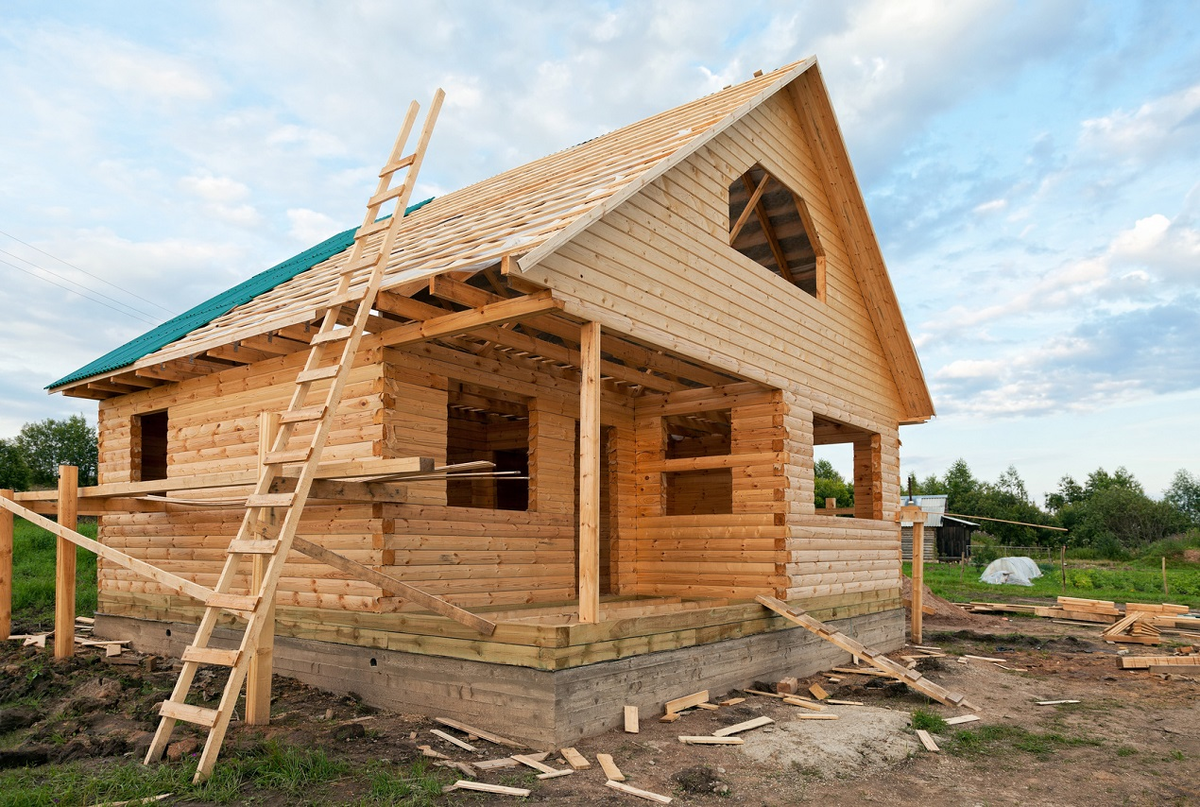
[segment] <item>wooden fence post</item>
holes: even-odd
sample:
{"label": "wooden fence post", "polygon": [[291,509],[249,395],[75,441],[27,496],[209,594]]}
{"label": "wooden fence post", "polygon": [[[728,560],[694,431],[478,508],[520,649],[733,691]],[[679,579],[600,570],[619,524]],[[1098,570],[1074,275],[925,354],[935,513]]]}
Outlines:
{"label": "wooden fence post", "polygon": [[578,586],[580,624],[599,623],[599,563],[600,425],[601,377],[600,371],[601,349],[601,325],[596,322],[588,322],[581,326],[581,362],[579,440],[579,515]]}
{"label": "wooden fence post", "polygon": [[923,640],[922,634],[923,608],[923,583],[924,545],[923,527],[927,514],[919,505],[911,504],[902,507],[896,515],[896,521],[901,522],[907,520],[912,522],[911,579],[912,594],[910,599],[911,617],[910,641],[914,644],[921,644]]}
{"label": "wooden fence post", "polygon": [[[65,659],[74,655],[76,578],[76,545],[58,536],[56,547],[55,627],[54,654],[56,659]],[[78,496],[78,468],[67,465],[60,465],[59,471],[57,510],[57,519],[59,526],[72,530],[77,528]]]}
{"label": "wooden fence post", "polygon": [[[12,578],[13,544],[14,534],[14,516],[9,510],[0,510],[0,641],[7,640],[11,634]],[[10,500],[14,499],[14,491],[9,489],[1,489],[0,497]]]}

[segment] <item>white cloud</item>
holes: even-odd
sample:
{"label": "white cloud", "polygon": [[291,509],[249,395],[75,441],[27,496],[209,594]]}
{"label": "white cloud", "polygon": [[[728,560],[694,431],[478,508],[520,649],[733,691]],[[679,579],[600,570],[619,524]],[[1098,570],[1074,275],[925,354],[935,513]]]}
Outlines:
{"label": "white cloud", "polygon": [[1161,158],[1165,150],[1185,150],[1193,153],[1200,148],[1200,83],[1191,86],[1144,103],[1134,111],[1117,110],[1106,116],[1085,120],[1082,125],[1081,144],[1086,148],[1108,157],[1134,160],[1139,162]]}
{"label": "white cloud", "polygon": [[1007,206],[1007,201],[1003,199],[995,199],[977,205],[972,211],[979,215],[998,212],[1004,210]]}
{"label": "white cloud", "polygon": [[315,244],[331,236],[345,227],[336,223],[330,216],[308,209],[299,208],[287,210],[286,214],[290,224],[289,235],[294,239],[307,245]]}
{"label": "white cloud", "polygon": [[243,183],[226,176],[215,176],[210,172],[202,171],[183,178],[178,182],[181,188],[207,202],[226,204],[243,200],[250,195],[250,188]]}

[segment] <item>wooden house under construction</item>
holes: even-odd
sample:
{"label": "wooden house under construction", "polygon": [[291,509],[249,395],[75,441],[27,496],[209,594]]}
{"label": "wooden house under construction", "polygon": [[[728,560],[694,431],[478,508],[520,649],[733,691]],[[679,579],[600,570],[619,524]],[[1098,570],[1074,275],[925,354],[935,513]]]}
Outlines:
{"label": "wooden house under construction", "polygon": [[[275,593],[274,671],[402,711],[435,712],[548,748],[620,724],[624,704],[654,712],[668,698],[823,669],[846,655],[753,602],[757,594],[781,598],[880,650],[901,645],[899,425],[928,421],[934,410],[815,59],[809,58],[409,209],[385,258],[383,275],[329,432],[298,534],[314,551],[289,555]],[[81,512],[101,513],[100,542],[209,589],[215,585],[270,445],[260,451],[262,413],[286,411],[298,374],[317,387],[331,383],[303,366],[342,277],[353,276],[354,231],[348,231],[236,287],[53,384],[51,390],[99,401],[99,487],[80,491]],[[101,557],[96,634],[131,639],[138,649],[181,651],[197,628],[205,605]],[[814,507],[813,446],[852,444],[855,515],[835,518]],[[430,595],[423,602],[320,560],[322,549]],[[490,633],[460,615],[428,602],[449,604],[492,625]],[[236,608],[222,617],[214,642],[237,624]],[[361,235],[378,250],[386,220]]]}

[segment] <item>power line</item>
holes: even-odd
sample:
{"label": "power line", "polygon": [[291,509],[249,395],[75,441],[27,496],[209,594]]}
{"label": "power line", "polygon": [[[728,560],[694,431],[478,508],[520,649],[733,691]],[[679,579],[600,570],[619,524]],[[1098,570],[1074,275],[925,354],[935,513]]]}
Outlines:
{"label": "power line", "polygon": [[67,286],[60,284],[40,275],[4,260],[0,259],[0,264],[4,264],[44,281],[82,297],[94,303],[101,305],[114,311],[149,324],[156,327],[160,323],[115,307],[80,292]]}
{"label": "power line", "polygon": [[80,272],[96,279],[142,301],[161,309],[174,317],[178,312],[172,310],[121,287],[103,278],[93,274],[77,266],[46,251],[20,239],[0,229],[0,234],[5,236]]}
{"label": "power line", "polygon": [[[41,271],[84,289],[89,292],[152,319],[157,325],[162,319],[155,319],[155,315],[132,306],[88,287],[78,282],[32,262],[20,256],[0,248],[1,253],[27,264],[37,270]],[[14,265],[5,261],[9,266]]]}

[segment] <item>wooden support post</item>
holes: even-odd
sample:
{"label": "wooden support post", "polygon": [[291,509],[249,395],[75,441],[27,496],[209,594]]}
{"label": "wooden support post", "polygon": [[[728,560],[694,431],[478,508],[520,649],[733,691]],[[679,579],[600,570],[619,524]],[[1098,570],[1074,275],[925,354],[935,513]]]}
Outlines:
{"label": "wooden support post", "polygon": [[[14,535],[14,517],[11,511],[0,509],[0,641],[7,640],[11,633],[12,575],[13,541]],[[1,489],[0,498],[14,500],[14,491],[9,489]]]}
{"label": "wooden support post", "polygon": [[600,459],[600,359],[601,325],[595,321],[581,326],[580,442],[579,467],[579,618],[581,623],[597,623],[599,619],[599,557]]}
{"label": "wooden support post", "polygon": [[1169,596],[1169,592],[1166,559],[1164,555],[1162,558],[1162,575],[1164,591],[1164,598]]}
{"label": "wooden support post", "polygon": [[1061,544],[1060,557],[1060,565],[1062,585],[1062,591],[1065,596],[1067,589],[1067,579],[1065,561],[1066,546]]}
{"label": "wooden support post", "polygon": [[898,521],[912,521],[912,566],[911,622],[910,639],[913,644],[922,644],[923,570],[924,553],[923,544],[923,525],[926,519],[926,514],[917,504],[903,506],[897,516]]}
{"label": "wooden support post", "polygon": [[[56,659],[65,659],[74,655],[76,576],[76,545],[59,536],[56,545],[56,566],[54,655]],[[57,521],[60,526],[74,531],[77,526],[78,496],[78,468],[63,464],[59,469],[57,500]]]}
{"label": "wooden support post", "polygon": [[[250,725],[269,725],[271,702],[271,686],[273,670],[273,647],[275,632],[275,601],[273,596],[271,602],[266,604],[265,623],[261,632],[257,649],[249,663],[246,682],[246,723]],[[272,450],[280,419],[278,412],[261,412],[259,420],[259,460],[261,465],[266,454]],[[262,555],[255,555],[252,560],[252,573],[251,592],[257,592],[262,589],[268,558]],[[272,524],[276,520],[273,511],[261,511],[264,518],[269,518]]]}

